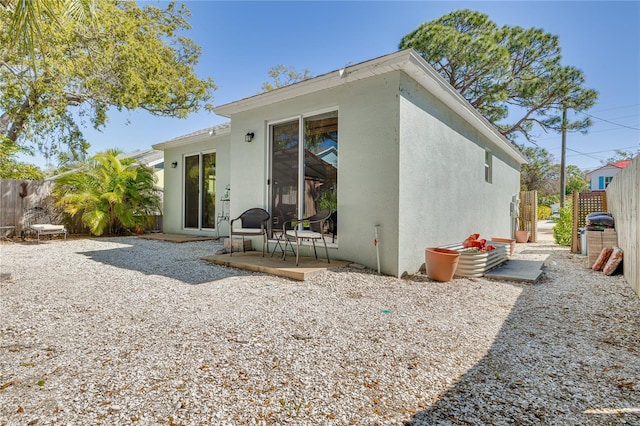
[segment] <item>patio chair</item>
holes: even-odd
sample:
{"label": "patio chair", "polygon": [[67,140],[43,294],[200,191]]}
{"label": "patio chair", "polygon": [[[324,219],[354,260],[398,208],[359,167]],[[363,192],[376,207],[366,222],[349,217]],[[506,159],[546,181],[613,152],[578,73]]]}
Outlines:
{"label": "patio chair", "polygon": [[283,236],[285,240],[285,249],[283,252],[283,260],[286,260],[286,248],[289,243],[292,247],[295,240],[296,266],[299,266],[299,244],[301,240],[311,240],[314,250],[315,258],[318,259],[315,242],[317,240],[322,240],[325,248],[327,262],[330,263],[327,246],[325,238],[325,223],[329,220],[332,213],[330,209],[324,209],[310,217],[303,219],[301,224],[297,223],[301,221],[295,219],[289,220],[283,224]]}
{"label": "patio chair", "polygon": [[55,234],[63,234],[66,241],[68,232],[64,225],[53,224],[51,216],[47,210],[41,207],[24,208],[24,226],[21,234],[21,238],[24,242],[27,233],[37,234],[37,243],[40,244],[41,236],[48,235],[52,239]]}
{"label": "patio chair", "polygon": [[[230,243],[230,256],[233,252],[233,236],[242,236],[242,248],[244,253],[244,236],[263,236],[263,257],[264,257],[267,240],[267,224],[270,218],[270,214],[265,210],[261,208],[252,208],[244,212],[238,217],[230,221],[230,229],[229,233]],[[240,228],[234,228],[234,222],[236,222],[240,220]]]}

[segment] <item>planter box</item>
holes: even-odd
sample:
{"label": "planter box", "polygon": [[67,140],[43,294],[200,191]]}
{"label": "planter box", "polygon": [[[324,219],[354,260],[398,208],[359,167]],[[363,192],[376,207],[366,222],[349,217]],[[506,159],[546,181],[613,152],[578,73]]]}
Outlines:
{"label": "planter box", "polygon": [[460,252],[460,256],[455,274],[455,276],[464,277],[482,277],[488,271],[507,261],[509,257],[510,248],[510,244],[495,242],[490,243],[497,249],[487,252],[480,252],[474,249],[468,248],[463,248],[462,244],[442,247]]}
{"label": "planter box", "polygon": [[[233,238],[233,252],[243,252],[243,238]],[[252,244],[252,239],[244,239],[244,251],[253,251]],[[231,245],[231,239],[227,237],[224,241],[224,248],[230,251]]]}
{"label": "planter box", "polygon": [[498,246],[494,243],[501,243],[508,244],[510,249],[509,252],[510,257],[513,253],[515,249],[515,245],[516,243],[515,239],[505,238],[493,237],[491,240],[490,244],[496,246],[496,247]]}

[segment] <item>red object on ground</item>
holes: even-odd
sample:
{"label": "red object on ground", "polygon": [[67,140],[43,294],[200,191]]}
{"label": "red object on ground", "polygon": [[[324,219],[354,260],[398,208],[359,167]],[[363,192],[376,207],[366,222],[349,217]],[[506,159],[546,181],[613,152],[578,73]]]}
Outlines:
{"label": "red object on ground", "polygon": [[608,247],[604,247],[606,248],[603,248],[595,262],[591,268],[595,271],[600,271],[608,260],[612,253],[613,249],[614,248]]}
{"label": "red object on ground", "polygon": [[462,242],[463,248],[478,248],[479,250],[484,252],[493,250],[496,248],[490,245],[486,247],[486,239],[478,239],[481,234],[475,233],[477,234],[472,234]]}
{"label": "red object on ground", "polygon": [[602,269],[605,275],[612,275],[616,270],[623,259],[623,250],[618,247],[613,247],[611,254],[608,260]]}

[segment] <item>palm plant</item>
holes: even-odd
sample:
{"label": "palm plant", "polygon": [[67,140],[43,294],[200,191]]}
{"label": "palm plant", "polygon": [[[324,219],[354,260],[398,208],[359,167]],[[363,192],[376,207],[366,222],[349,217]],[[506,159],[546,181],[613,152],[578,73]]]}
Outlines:
{"label": "palm plant", "polygon": [[11,12],[12,16],[11,24],[8,30],[10,43],[18,45],[19,49],[30,53],[35,58],[37,48],[41,47],[39,42],[42,36],[40,30],[42,22],[53,21],[59,24],[69,20],[81,20],[88,23],[93,23],[97,0],[48,0],[30,1],[9,0],[0,2],[0,6]]}
{"label": "palm plant", "polygon": [[65,212],[74,217],[79,214],[83,224],[89,228],[93,235],[117,234],[145,227],[148,216],[159,212],[160,196],[155,186],[156,178],[152,169],[138,164],[132,159],[120,159],[117,151],[111,150],[95,155],[83,166],[77,170],[61,174],[54,185],[54,195],[57,201],[56,205],[63,208]]}

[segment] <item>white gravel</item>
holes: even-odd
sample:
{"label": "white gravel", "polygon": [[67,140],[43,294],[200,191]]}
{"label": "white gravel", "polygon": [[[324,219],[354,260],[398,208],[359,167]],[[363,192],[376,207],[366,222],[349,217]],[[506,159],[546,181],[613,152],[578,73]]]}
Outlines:
{"label": "white gravel", "polygon": [[299,282],[212,265],[199,259],[221,247],[213,241],[180,244],[126,237],[0,244],[0,272],[12,275],[0,283],[0,425],[356,425],[449,425],[453,424],[576,425],[640,424],[640,300],[620,276],[607,277],[584,268],[584,259],[550,243],[517,245],[517,258],[540,258],[550,253],[544,278],[536,285],[478,279],[460,279],[438,284],[421,275],[398,279],[346,268]]}

